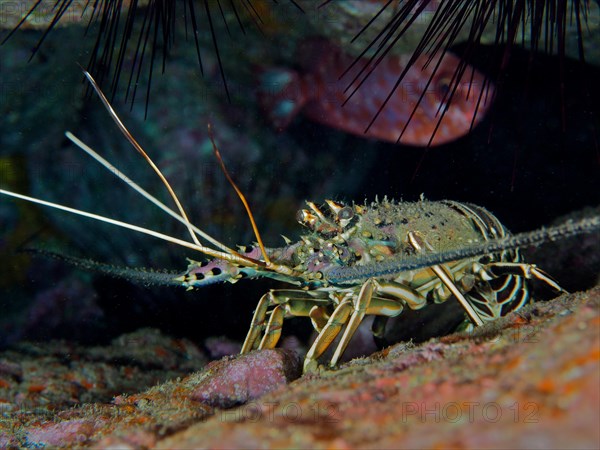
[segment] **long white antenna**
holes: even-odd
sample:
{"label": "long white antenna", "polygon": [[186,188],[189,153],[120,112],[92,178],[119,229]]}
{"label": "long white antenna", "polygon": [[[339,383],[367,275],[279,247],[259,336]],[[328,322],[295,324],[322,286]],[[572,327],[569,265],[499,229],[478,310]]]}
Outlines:
{"label": "long white antenna", "polygon": [[[154,162],[144,150],[129,131],[121,120],[108,100],[89,72],[83,69],[83,73],[90,83],[111,117],[122,133],[135,149],[141,154],[163,183],[176,205],[182,216],[188,225],[190,222],[180,201],[166,178]],[[188,226],[188,229],[193,240],[197,245],[201,245],[196,236],[192,228]],[[235,250],[234,253],[239,255]]]}
{"label": "long white antenna", "polygon": [[[191,223],[181,215],[177,213],[154,197],[108,161],[86,144],[68,131],[64,135],[78,147],[93,158],[119,179],[126,183],[144,197],[165,212],[191,229],[200,236],[217,247],[226,252],[232,254],[237,254],[235,250],[229,248]],[[196,244],[201,245],[198,241]]]}
{"label": "long white antenna", "polygon": [[[133,146],[145,159],[159,177],[176,204],[180,214],[172,210],[134,182],[91,148],[71,133],[66,131],[66,137],[72,141],[76,146],[87,153],[121,180],[125,182],[141,195],[187,227],[193,243],[142,227],[107,217],[55,203],[5,190],[0,189],[0,193],[12,197],[104,222],[156,237],[169,242],[198,251],[207,255],[247,267],[258,267],[285,275],[296,277],[301,275],[288,266],[271,262],[261,242],[261,251],[266,261],[263,261],[245,256],[226,246],[197,227],[190,222],[176,194],[160,170],[127,129],[114,110],[90,74],[84,70],[83,72],[121,132]],[[197,236],[198,235],[221,250],[216,250],[201,244]],[[256,230],[254,223],[252,227]]]}
{"label": "long white antenna", "polygon": [[20,194],[2,189],[0,189],[1,194],[49,207],[114,225],[142,233],[185,247],[204,253],[204,254],[246,266],[251,266],[260,267],[264,266],[264,262],[255,260],[239,255],[231,254],[215,250],[209,247],[179,239],[162,233],[132,224],[107,217],[55,203]]}
{"label": "long white antenna", "polygon": [[[193,226],[189,220],[182,204],[166,178],[159,168],[136,140],[126,127],[90,73],[83,69],[82,70],[85,76],[90,83],[118,128],[135,149],[146,161],[160,179],[175,203],[180,213],[180,215],[189,232],[192,239],[198,246],[202,246],[196,235],[198,228]],[[258,264],[261,265],[257,260],[247,257],[221,243],[201,230],[199,234],[214,245],[241,259],[249,261],[254,265]],[[158,204],[143,193],[147,192],[140,188],[138,192],[158,206]],[[81,141],[70,139],[77,145],[85,151],[88,151],[80,145]],[[170,214],[167,210],[159,207]]]}

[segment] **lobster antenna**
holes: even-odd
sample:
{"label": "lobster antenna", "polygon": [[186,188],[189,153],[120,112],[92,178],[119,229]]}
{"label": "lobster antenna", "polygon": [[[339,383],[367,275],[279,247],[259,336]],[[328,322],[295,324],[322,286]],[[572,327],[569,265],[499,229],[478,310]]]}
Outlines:
{"label": "lobster antenna", "polygon": [[265,266],[264,262],[248,258],[241,255],[231,254],[212,249],[201,244],[197,244],[180,239],[152,230],[132,224],[107,217],[55,203],[9,191],[0,188],[0,194],[1,194],[49,207],[114,225],[152,236],[180,246],[189,248],[198,251],[207,255],[245,266],[251,265],[261,267]]}
{"label": "lobster antenna", "polygon": [[[83,69],[82,68],[84,74],[109,113],[114,122],[115,122],[122,133],[132,145],[145,159],[158,176],[170,194],[182,216],[189,224],[190,222],[180,201],[164,175],[149,156],[131,134],[121,120],[106,97],[103,93],[90,73]],[[194,242],[198,245],[201,245],[193,229],[188,225],[186,225]]]}
{"label": "lobster antenna", "polygon": [[[228,253],[237,255],[241,257],[238,252],[226,246],[191,223],[149,193],[140,186],[90,147],[68,131],[64,133],[68,139],[72,141],[75,145],[97,161],[110,172],[155,205],[174,218],[196,232],[200,236],[220,249]],[[256,262],[256,260],[251,261]]]}
{"label": "lobster antenna", "polygon": [[262,255],[267,266],[271,265],[271,261],[267,254],[257,227],[247,200],[230,175],[225,165],[217,146],[215,142],[211,124],[209,122],[208,127],[208,131],[215,155],[227,179],[234,189],[239,197],[245,208],[251,224],[254,233],[261,251]]}
{"label": "lobster antenna", "polygon": [[97,272],[114,277],[125,279],[129,281],[143,284],[145,286],[151,285],[160,286],[181,286],[181,282],[177,278],[182,275],[180,272],[166,271],[162,270],[160,271],[144,268],[122,267],[87,259],[61,254],[46,250],[40,249],[26,248],[22,250],[27,253],[55,259],[84,270]]}

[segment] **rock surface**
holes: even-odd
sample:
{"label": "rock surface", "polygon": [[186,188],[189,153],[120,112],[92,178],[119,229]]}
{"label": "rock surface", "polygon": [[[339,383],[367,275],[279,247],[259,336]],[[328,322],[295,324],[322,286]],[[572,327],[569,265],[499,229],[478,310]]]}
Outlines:
{"label": "rock surface", "polygon": [[207,377],[200,382],[194,389],[191,396],[193,400],[216,407],[227,408],[254,400],[299,377],[301,372],[300,358],[292,351],[281,349],[270,349],[234,358],[225,358],[220,361],[209,364],[207,368]]}
{"label": "rock surface", "polygon": [[[225,357],[186,377],[174,379],[136,394],[116,396],[109,404],[104,399],[69,409],[66,405],[51,410],[3,400],[0,443],[3,448],[44,445],[73,447],[82,446],[137,448],[235,448],[295,448],[302,447],[333,448],[367,447],[390,448],[476,447],[533,448],[600,448],[600,432],[597,425],[600,414],[600,287],[587,292],[562,296],[549,302],[539,302],[469,334],[454,334],[420,344],[399,343],[367,358],[356,359],[334,370],[298,377],[299,361],[289,350],[268,350],[237,357]],[[18,364],[3,358],[0,373],[10,381],[26,377]],[[7,396],[5,383],[0,390],[0,397]]]}

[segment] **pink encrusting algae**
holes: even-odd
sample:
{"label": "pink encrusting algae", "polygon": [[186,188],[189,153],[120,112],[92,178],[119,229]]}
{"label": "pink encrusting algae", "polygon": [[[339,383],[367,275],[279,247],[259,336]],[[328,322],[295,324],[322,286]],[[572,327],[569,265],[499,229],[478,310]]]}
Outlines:
{"label": "pink encrusting algae", "polygon": [[303,66],[303,73],[286,68],[275,68],[261,71],[259,99],[270,121],[278,128],[285,128],[300,111],[309,119],[353,134],[388,142],[417,146],[441,145],[455,140],[465,135],[483,119],[492,102],[494,87],[484,75],[451,53],[419,56],[406,72],[395,91],[394,87],[409,64],[412,55],[388,55],[375,65],[365,58],[353,65],[354,58],[332,44],[320,39],[312,39],[303,44],[297,59]]}

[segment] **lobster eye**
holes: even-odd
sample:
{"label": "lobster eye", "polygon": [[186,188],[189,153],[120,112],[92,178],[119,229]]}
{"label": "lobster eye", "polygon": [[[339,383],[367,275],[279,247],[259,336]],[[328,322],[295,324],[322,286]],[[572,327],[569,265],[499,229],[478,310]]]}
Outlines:
{"label": "lobster eye", "polygon": [[349,206],[347,206],[343,208],[338,212],[338,219],[343,220],[349,220],[354,216],[354,212],[352,208]]}

